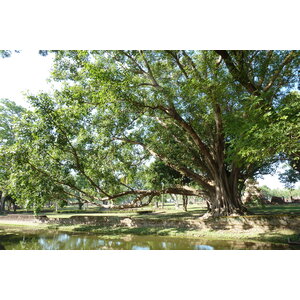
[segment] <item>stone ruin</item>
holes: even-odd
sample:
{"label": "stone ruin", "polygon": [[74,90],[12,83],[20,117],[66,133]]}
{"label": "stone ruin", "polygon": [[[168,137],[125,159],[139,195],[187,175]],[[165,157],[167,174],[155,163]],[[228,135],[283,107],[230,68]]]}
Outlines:
{"label": "stone ruin", "polygon": [[260,203],[261,204],[265,204],[269,203],[268,199],[266,198],[262,192],[262,191],[258,186],[258,182],[253,179],[247,179],[245,183],[245,190],[243,195],[242,196],[242,202],[245,204],[250,204],[256,202]]}
{"label": "stone ruin", "polygon": [[282,197],[272,196],[271,200],[271,204],[285,204],[285,202],[284,197]]}

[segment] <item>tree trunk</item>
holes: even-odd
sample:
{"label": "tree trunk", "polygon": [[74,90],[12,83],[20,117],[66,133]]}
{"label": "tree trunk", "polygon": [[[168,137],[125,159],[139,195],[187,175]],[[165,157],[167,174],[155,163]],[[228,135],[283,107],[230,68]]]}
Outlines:
{"label": "tree trunk", "polygon": [[2,209],[2,196],[3,192],[1,190],[0,192],[0,214],[1,214],[3,210]]}
{"label": "tree trunk", "polygon": [[5,210],[5,204],[7,200],[7,196],[5,192],[1,192],[0,203],[0,212],[4,212]]}
{"label": "tree trunk", "polygon": [[173,200],[175,204],[175,209],[179,209],[179,205],[178,196],[176,195],[170,194],[170,195]]}
{"label": "tree trunk", "polygon": [[13,205],[13,209],[14,213],[16,212],[17,208],[16,202],[14,200],[12,204]]}
{"label": "tree trunk", "polygon": [[82,201],[78,200],[79,211],[80,209],[81,211],[84,204]]}
{"label": "tree trunk", "polygon": [[187,211],[188,197],[189,196],[184,195],[182,196],[183,204],[183,209],[186,213]]}
{"label": "tree trunk", "polygon": [[0,200],[0,213],[4,212],[5,204],[5,197],[2,197],[1,195]]}
{"label": "tree trunk", "polygon": [[221,176],[217,177],[214,182],[215,187],[214,191],[209,194],[208,205],[208,212],[206,215],[214,217],[234,215],[243,215],[247,213],[247,209],[243,206],[238,188],[238,178],[235,174],[231,174],[227,175],[224,170]]}
{"label": "tree trunk", "polygon": [[176,201],[175,208],[178,209],[179,209],[179,199],[177,198],[179,198],[176,194],[175,198],[176,196]]}

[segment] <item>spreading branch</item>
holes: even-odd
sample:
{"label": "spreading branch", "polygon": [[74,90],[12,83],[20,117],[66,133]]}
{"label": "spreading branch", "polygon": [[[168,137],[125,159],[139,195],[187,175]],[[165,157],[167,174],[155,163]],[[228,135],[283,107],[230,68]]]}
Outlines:
{"label": "spreading branch", "polygon": [[296,56],[296,51],[291,51],[285,58],[282,62],[278,68],[274,73],[269,82],[263,89],[264,92],[268,91],[273,85],[278,78],[279,78],[280,74],[285,66],[289,64]]}
{"label": "spreading branch", "polygon": [[240,82],[246,89],[249,93],[256,95],[259,93],[258,89],[250,79],[246,71],[242,70],[242,66],[237,66],[234,62],[232,58],[226,50],[216,50],[215,52],[221,56],[230,72],[234,78],[236,80]]}

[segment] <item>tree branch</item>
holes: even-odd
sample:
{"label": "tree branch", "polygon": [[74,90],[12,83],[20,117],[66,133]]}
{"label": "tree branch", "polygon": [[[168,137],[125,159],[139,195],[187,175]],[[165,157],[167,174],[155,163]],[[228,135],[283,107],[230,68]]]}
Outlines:
{"label": "tree branch", "polygon": [[187,54],[185,50],[182,50],[183,55],[184,55],[189,62],[192,68],[199,79],[202,80],[202,77],[199,71],[196,66],[196,65],[191,57]]}
{"label": "tree branch", "polygon": [[174,118],[174,119],[180,126],[184,131],[188,133],[196,145],[200,150],[210,167],[210,169],[214,170],[215,166],[213,158],[208,148],[202,141],[192,126],[181,117],[176,110],[174,105],[172,109],[169,109],[165,112],[170,116]]}
{"label": "tree branch", "polygon": [[206,182],[207,180],[202,176],[187,168],[183,166],[176,165],[170,162],[167,157],[154,151],[154,150],[150,148],[144,144],[140,142],[131,140],[127,138],[114,138],[125,142],[142,146],[145,150],[146,150],[152,155],[159,158],[161,160],[167,165],[184,175],[193,179],[200,184],[203,188],[208,190],[212,190],[213,188],[211,185]]}
{"label": "tree branch", "polygon": [[183,66],[180,61],[177,55],[177,53],[174,53],[176,52],[170,50],[166,50],[165,52],[172,56],[178,66],[184,75],[187,80],[189,77]]}
{"label": "tree branch", "polygon": [[297,53],[295,51],[291,51],[285,58],[282,63],[281,63],[279,67],[275,72],[273,76],[271,78],[269,82],[263,89],[264,92],[268,91],[273,85],[274,83],[278,78],[280,74],[284,67],[288,64],[293,60]]}
{"label": "tree branch", "polygon": [[52,121],[54,124],[63,135],[70,146],[71,148],[71,153],[75,159],[75,163],[78,171],[89,181],[94,188],[100,192],[107,196],[109,196],[105,191],[100,188],[100,186],[95,183],[86,173],[80,161],[80,159],[76,149],[75,148],[68,137],[67,133],[61,127],[52,117]]}
{"label": "tree branch", "polygon": [[243,70],[243,66],[241,64],[240,69],[234,64],[234,63],[231,56],[229,55],[228,51],[224,50],[215,50],[216,53],[220,55],[223,59],[227,67],[235,80],[239,81],[246,89],[248,92],[254,95],[258,95],[259,93],[258,88],[252,83],[245,70]]}
{"label": "tree branch", "polygon": [[158,83],[154,76],[152,71],[150,65],[146,59],[143,49],[142,51],[141,49],[140,53],[142,58],[146,65],[148,72],[146,73],[151,80],[153,84],[153,86],[158,87],[162,88],[161,87]]}
{"label": "tree branch", "polygon": [[95,200],[99,200],[99,199],[91,195],[86,192],[83,191],[77,187],[71,184],[56,178],[55,178],[49,174],[44,170],[41,169],[37,167],[32,163],[28,160],[27,163],[36,171],[40,173],[49,178],[54,182],[61,185],[67,186],[73,190],[75,190],[80,193],[95,201]]}

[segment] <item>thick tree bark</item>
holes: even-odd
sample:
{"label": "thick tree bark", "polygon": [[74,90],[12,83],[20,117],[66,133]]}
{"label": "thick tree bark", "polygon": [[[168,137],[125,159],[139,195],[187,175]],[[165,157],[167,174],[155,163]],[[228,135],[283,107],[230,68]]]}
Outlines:
{"label": "thick tree bark", "polygon": [[215,188],[214,192],[209,194],[208,205],[208,211],[206,216],[210,216],[214,217],[234,215],[243,215],[247,213],[247,209],[243,206],[238,188],[238,176],[231,176],[233,174],[227,175],[224,170],[215,180]]}

